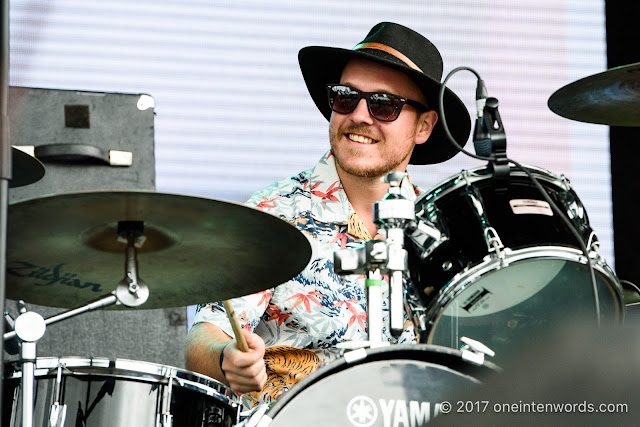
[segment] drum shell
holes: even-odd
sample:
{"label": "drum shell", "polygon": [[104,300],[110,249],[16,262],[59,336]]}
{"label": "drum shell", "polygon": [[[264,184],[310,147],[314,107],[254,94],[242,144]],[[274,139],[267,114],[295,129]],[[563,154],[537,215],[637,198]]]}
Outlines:
{"label": "drum shell", "polygon": [[[48,426],[52,405],[56,402],[58,394],[56,384],[58,366],[62,366],[60,388],[60,405],[67,405],[65,425],[85,426],[126,426],[155,427],[162,424],[163,416],[169,415],[173,426],[197,427],[232,426],[238,422],[240,404],[238,396],[222,384],[208,377],[173,367],[144,362],[121,359],[113,360],[94,358],[66,357],[62,358],[38,358],[35,363],[34,396],[34,426]],[[2,426],[20,427],[22,423],[21,368],[18,362],[5,365]],[[164,402],[170,397],[169,406]]]}
{"label": "drum shell", "polygon": [[[539,190],[525,173],[512,167],[510,176],[504,181],[496,181],[487,167],[466,171],[440,184],[416,202],[417,219],[439,229],[446,238],[419,243],[409,235],[407,242],[411,283],[409,287],[421,342],[459,348],[462,335],[477,340],[497,352],[492,360],[503,366],[518,356],[522,343],[542,338],[561,323],[578,323],[594,326],[599,322],[609,324],[621,323],[625,317],[621,285],[614,273],[594,249],[597,239],[589,224],[587,213],[567,180],[538,168],[528,167],[560,210],[569,218],[570,223],[590,251],[589,257],[598,294],[597,304],[588,262],[572,229],[549,206]],[[493,227],[503,246],[496,251],[490,252],[482,227]],[[512,206],[523,201],[534,207],[532,212],[521,212]]]}
{"label": "drum shell", "polygon": [[[495,228],[504,246],[513,249],[535,246],[564,246],[572,248],[580,248],[576,238],[568,226],[557,214],[551,215],[515,214],[509,202],[514,199],[545,201],[543,196],[526,174],[513,167],[508,178],[502,181],[494,180],[489,168],[483,167],[466,171],[441,183],[416,201],[416,217],[425,222],[432,221],[434,213],[426,212],[435,206],[435,214],[443,224],[446,239],[427,257],[420,256],[425,248],[408,238],[410,274],[413,282],[433,286],[438,290],[451,281],[458,273],[481,262],[489,252],[483,233],[483,222],[477,215],[465,188],[466,180],[480,195],[485,219],[491,227]],[[553,202],[572,217],[571,223],[583,240],[588,241],[592,232],[586,211],[577,195],[571,188],[569,181],[542,169],[527,166],[546,191]]]}

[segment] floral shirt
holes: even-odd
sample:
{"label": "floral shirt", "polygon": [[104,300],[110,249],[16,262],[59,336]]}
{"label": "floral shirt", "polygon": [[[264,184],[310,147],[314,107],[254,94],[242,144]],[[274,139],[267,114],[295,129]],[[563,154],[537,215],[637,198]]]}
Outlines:
{"label": "floral shirt", "polygon": [[[302,378],[341,354],[336,344],[348,341],[367,341],[367,298],[363,275],[339,276],[334,272],[334,250],[359,247],[371,237],[351,206],[338,178],[333,156],[329,150],[314,167],[293,177],[279,181],[267,188],[252,195],[247,204],[279,217],[296,225],[312,242],[312,258],[306,269],[294,278],[274,288],[231,300],[242,327],[252,330],[263,338],[267,347],[265,358],[269,378],[264,390],[244,396],[246,406],[254,406],[260,402],[271,401]],[[220,327],[232,337],[233,333],[221,302],[198,305],[193,323],[210,322]],[[382,284],[383,296],[383,340],[403,343],[416,341],[412,323],[406,318],[404,331],[397,340],[390,335],[387,326],[388,309],[387,305],[388,283],[385,277]],[[406,179],[401,188],[404,197],[414,200],[419,192]]]}

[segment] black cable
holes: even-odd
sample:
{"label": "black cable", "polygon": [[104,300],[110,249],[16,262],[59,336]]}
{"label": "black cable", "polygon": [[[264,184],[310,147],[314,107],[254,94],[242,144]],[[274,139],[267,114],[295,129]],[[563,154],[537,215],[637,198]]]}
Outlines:
{"label": "black cable", "polygon": [[[551,207],[553,211],[562,220],[572,233],[586,258],[590,273],[595,308],[596,314],[597,326],[600,327],[600,306],[594,269],[589,254],[588,250],[581,235],[567,216],[565,212],[561,211],[554,201],[550,197],[544,188],[533,175],[529,169],[524,167],[519,163],[509,158],[505,157],[508,162],[512,163],[526,174],[541,193],[544,198]],[[496,161],[496,156],[481,156],[466,151],[453,137],[448,128],[444,111],[444,94],[447,82],[457,71],[467,70],[473,73],[479,81],[482,81],[480,75],[470,67],[463,66],[456,68],[449,72],[441,84],[439,95],[439,115],[443,125],[444,131],[449,141],[461,152],[470,157],[481,160],[491,162]]]}

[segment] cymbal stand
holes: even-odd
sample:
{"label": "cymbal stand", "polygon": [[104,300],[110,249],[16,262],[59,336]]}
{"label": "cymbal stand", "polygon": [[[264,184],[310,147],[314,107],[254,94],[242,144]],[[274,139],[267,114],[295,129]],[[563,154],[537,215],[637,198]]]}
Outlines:
{"label": "cymbal stand", "polygon": [[368,334],[368,340],[365,344],[372,347],[384,345],[382,338],[382,302],[381,279],[382,274],[389,274],[389,328],[392,334],[397,337],[401,334],[404,324],[404,298],[403,275],[408,267],[408,255],[404,247],[404,231],[415,218],[415,204],[401,195],[400,185],[407,174],[403,172],[390,172],[380,180],[390,184],[388,194],[373,206],[373,221],[386,233],[386,240],[367,240],[362,247],[334,251],[334,269],[337,275],[366,274]]}
{"label": "cymbal stand", "polygon": [[[19,307],[20,315],[15,319],[13,331],[4,333],[3,338],[4,342],[17,337],[20,345],[20,361],[22,370],[21,383],[22,411],[22,427],[33,427],[33,422],[36,351],[37,341],[44,336],[47,325],[56,323],[83,313],[119,304],[129,307],[136,307],[145,303],[149,295],[149,289],[138,276],[137,250],[136,245],[140,246],[142,240],[142,223],[135,221],[121,221],[118,227],[118,233],[127,243],[125,258],[125,276],[119,283],[116,290],[97,299],[83,306],[63,312],[45,319],[39,313],[28,311],[23,301],[19,301]],[[62,420],[67,408],[63,408]]]}

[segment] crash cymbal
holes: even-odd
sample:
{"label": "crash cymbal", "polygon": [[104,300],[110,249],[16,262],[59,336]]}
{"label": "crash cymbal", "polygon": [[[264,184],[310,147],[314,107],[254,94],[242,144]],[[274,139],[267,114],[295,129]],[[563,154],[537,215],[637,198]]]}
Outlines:
{"label": "crash cymbal", "polygon": [[31,199],[10,204],[8,208],[7,241],[7,298],[47,306],[71,308],[78,307],[114,290],[124,277],[126,244],[118,240],[118,221],[143,221],[145,241],[137,251],[139,277],[149,288],[149,299],[139,308],[144,309],[184,306],[228,299],[261,291],[285,282],[299,273],[309,262],[311,255],[310,243],[300,231],[292,225],[274,216],[240,204],[207,198],[143,191],[98,191],[60,194]]}
{"label": "crash cymbal", "polygon": [[612,68],[604,72],[580,79],[556,91],[548,100],[548,106],[555,113],[563,117],[577,121],[614,126],[640,126],[640,62],[628,65]]}
{"label": "crash cymbal", "polygon": [[14,147],[11,147],[12,159],[12,178],[9,182],[9,187],[11,188],[23,186],[31,184],[41,179],[45,173],[44,165],[34,157]]}

